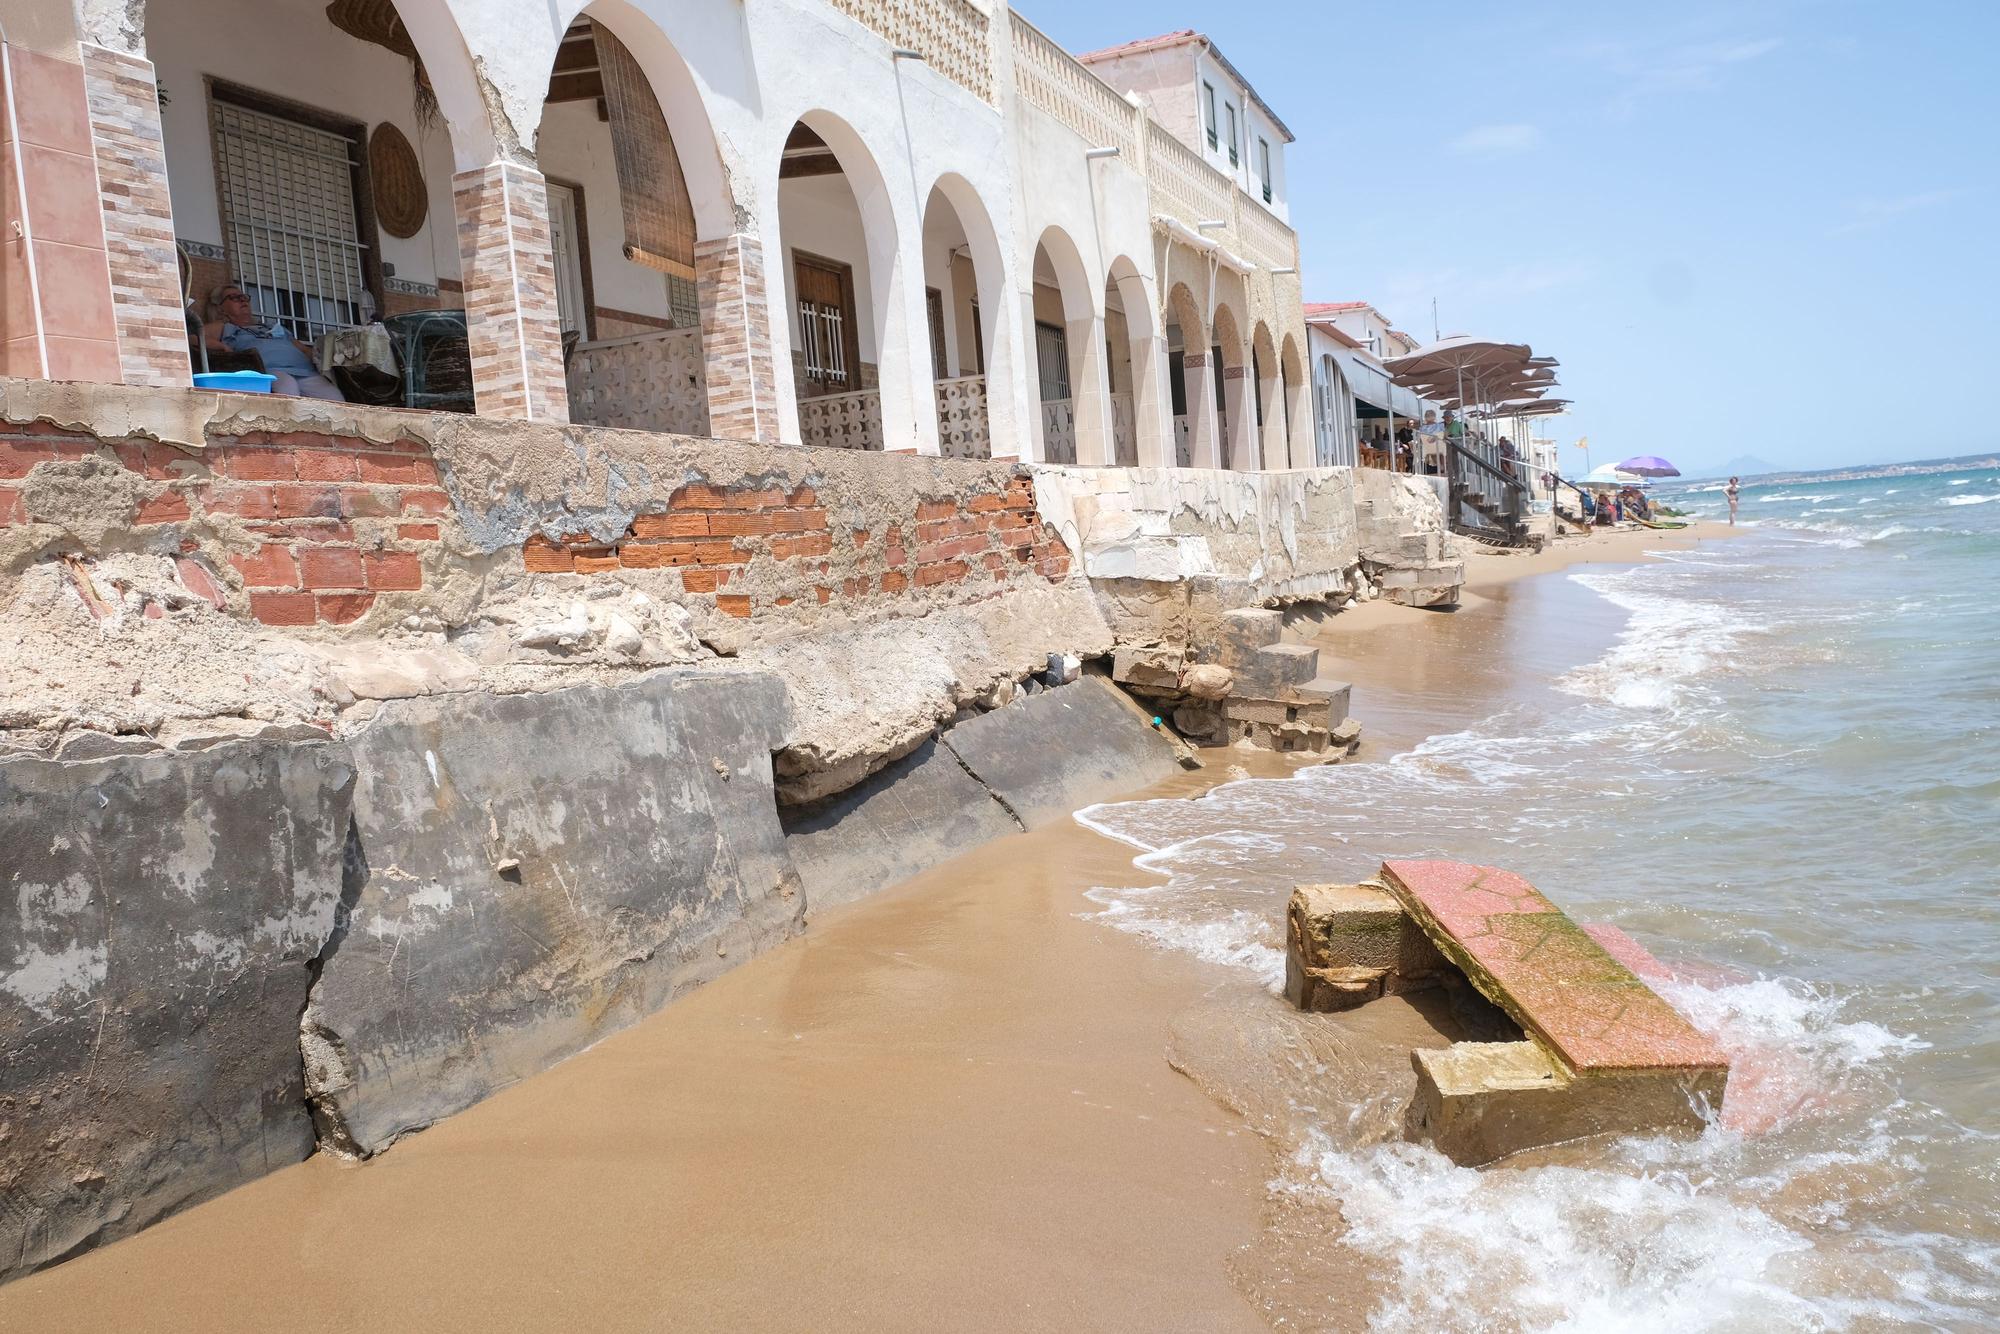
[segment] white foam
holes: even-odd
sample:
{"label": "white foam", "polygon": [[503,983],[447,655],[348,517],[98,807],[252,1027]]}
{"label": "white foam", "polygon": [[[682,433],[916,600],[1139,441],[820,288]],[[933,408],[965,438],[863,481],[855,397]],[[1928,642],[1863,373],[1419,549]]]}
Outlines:
{"label": "white foam", "polygon": [[1949,506],[1959,506],[1989,503],[2000,499],[2000,493],[1975,495],[1970,494],[1943,498],[1942,503]]}
{"label": "white foam", "polygon": [[1965,478],[1963,479],[1954,479],[1947,482],[1947,486],[1961,486],[1968,485],[1973,479]]}

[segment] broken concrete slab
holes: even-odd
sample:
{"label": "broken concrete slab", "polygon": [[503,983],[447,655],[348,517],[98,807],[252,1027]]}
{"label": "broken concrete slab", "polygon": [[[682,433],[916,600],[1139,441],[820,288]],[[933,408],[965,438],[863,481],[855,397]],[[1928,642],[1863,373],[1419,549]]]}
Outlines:
{"label": "broken concrete slab", "polygon": [[1006,806],[943,745],[933,740],[846,791],[814,803],[780,810],[786,842],[802,882],[808,913],[851,901],[913,877],[965,851],[1023,828]]}
{"label": "broken concrete slab", "polygon": [[358,772],[348,909],[302,1020],[308,1082],[324,1146],[365,1155],[550,1065],[656,1010],[670,998],[799,930],[804,902],[776,815],[771,760],[788,727],[786,692],[777,677],[757,672],[666,670],[617,687],[583,686],[535,695],[471,695],[392,701],[350,742]]}
{"label": "broken concrete slab", "polygon": [[308,1156],[314,1143],[299,1058],[298,1023],[316,959],[334,928],[354,777],[346,747],[323,737],[316,741],[234,740],[190,753],[107,754],[87,761],[0,758],[0,859],[14,903],[0,923],[0,1280],[21,1275]]}
{"label": "broken concrete slab", "polygon": [[1393,896],[1378,886],[1362,884],[1313,884],[1296,886],[1287,907],[1286,996],[1297,1008],[1317,1012],[1342,1011],[1384,994],[1398,994],[1441,986],[1452,968]]}
{"label": "broken concrete slab", "polygon": [[1068,818],[1073,811],[1159,781],[1181,768],[1175,747],[1149,725],[1149,717],[1112,685],[1098,676],[1037,694],[954,727],[943,735],[943,744],[1004,803],[1025,828],[1033,829]]}

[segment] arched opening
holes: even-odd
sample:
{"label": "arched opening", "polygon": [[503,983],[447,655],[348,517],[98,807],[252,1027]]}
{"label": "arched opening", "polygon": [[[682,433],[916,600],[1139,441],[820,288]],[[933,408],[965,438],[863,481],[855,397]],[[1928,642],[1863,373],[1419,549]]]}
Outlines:
{"label": "arched opening", "polygon": [[[1311,465],[1313,429],[1310,398],[1299,344],[1295,335],[1288,332],[1281,345],[1279,356],[1279,398],[1283,406],[1284,446],[1284,466],[1297,468]],[[1267,454],[1267,466],[1272,466],[1273,455]]]}
{"label": "arched opening", "polygon": [[[894,222],[880,170],[853,129],[829,113],[813,112],[794,124],[786,139],[779,174],[779,223],[782,236],[785,307],[791,314],[791,365],[802,444],[874,450],[886,448],[884,350],[902,326],[895,298],[898,257]],[[902,403],[908,395],[891,391],[886,400]]]}
{"label": "arched opening", "polygon": [[1107,362],[1115,461],[1124,466],[1170,467],[1175,459],[1166,398],[1166,348],[1150,285],[1129,257],[1118,256],[1108,270],[1105,293]]}
{"label": "arched opening", "polygon": [[[184,0],[148,5],[144,42],[161,90],[160,115],[175,231],[197,313],[211,326],[209,336],[190,341],[196,368],[229,369],[254,360],[302,393],[408,406],[471,410],[474,398],[454,193],[455,138],[475,153],[492,143],[463,44],[441,6],[416,5],[413,25],[393,5],[349,0],[271,10],[227,0]],[[350,363],[323,374],[318,358],[330,345]],[[240,291],[249,301],[225,313],[209,299]],[[380,320],[387,338],[354,332]]]}
{"label": "arched opening", "polygon": [[1282,467],[1286,458],[1283,392],[1276,344],[1268,325],[1260,319],[1255,326],[1252,335],[1251,379],[1258,450],[1258,467]]}
{"label": "arched opening", "polygon": [[684,62],[652,21],[619,0],[600,0],[570,23],[555,54],[536,138],[537,160],[545,179],[556,303],[573,420],[589,424],[692,434],[754,434],[737,418],[716,422],[710,410],[706,342],[713,312],[704,312],[697,264],[705,215],[728,214],[727,198],[718,198],[715,140]]}
{"label": "arched opening", "polygon": [[1218,413],[1220,405],[1220,378],[1202,306],[1186,283],[1175,283],[1169,292],[1165,310],[1170,412],[1174,427],[1174,456],[1177,467],[1221,467]]}
{"label": "arched opening", "polygon": [[1220,466],[1238,470],[1253,470],[1257,465],[1257,438],[1248,343],[1242,333],[1235,313],[1227,304],[1217,303],[1213,318],[1211,357],[1220,370],[1220,378],[1215,383],[1218,440],[1222,442]]}
{"label": "arched opening", "polygon": [[1352,390],[1336,358],[1330,354],[1324,354],[1319,358],[1315,381],[1315,425],[1316,459],[1321,466],[1358,466],[1359,460],[1355,418],[1356,408]]}
{"label": "arched opening", "polygon": [[1074,242],[1060,227],[1046,230],[1035,248],[1032,270],[1032,306],[1040,412],[1041,459],[1048,462],[1101,464],[1111,462],[1111,442],[1103,387],[1104,367],[1099,321],[1086,269]]}
{"label": "arched opening", "polygon": [[923,247],[929,363],[938,420],[940,453],[946,457],[985,458],[993,454],[987,388],[987,350],[992,344],[999,308],[996,297],[999,251],[987,215],[967,181],[951,175],[932,187],[924,212]]}

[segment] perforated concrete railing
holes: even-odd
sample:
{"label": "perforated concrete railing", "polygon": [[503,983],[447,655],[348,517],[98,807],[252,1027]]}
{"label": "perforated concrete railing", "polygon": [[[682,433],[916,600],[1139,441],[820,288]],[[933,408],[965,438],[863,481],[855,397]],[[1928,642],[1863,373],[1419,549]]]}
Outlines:
{"label": "perforated concrete railing", "polygon": [[1073,464],[1077,462],[1077,448],[1073,401],[1068,399],[1044,401],[1041,405],[1043,425],[1043,438],[1046,462]]}
{"label": "perforated concrete railing", "polygon": [[935,382],[941,453],[944,457],[965,458],[987,458],[992,455],[987,406],[986,381],[983,375],[940,380]]}
{"label": "perforated concrete railing", "polygon": [[1131,393],[1112,393],[1110,399],[1114,453],[1114,461],[1121,466],[1137,466],[1137,446],[1133,399]]}
{"label": "perforated concrete railing", "polygon": [[573,421],[583,424],[694,435],[709,435],[709,421],[701,331],[692,328],[635,336],[579,346],[573,354],[567,376]]}
{"label": "perforated concrete railing", "polygon": [[1129,161],[1135,156],[1138,113],[1122,96],[1019,15],[1010,11],[1016,86],[1022,99],[1074,130],[1092,147],[1118,147]]}
{"label": "perforated concrete railing", "polygon": [[1248,257],[1272,268],[1295,266],[1297,258],[1295,233],[1289,227],[1250,197],[1239,192],[1237,200],[1238,210],[1238,230]]}
{"label": "perforated concrete railing", "polygon": [[804,398],[799,401],[800,440],[803,445],[866,450],[881,450],[884,439],[880,394],[875,389],[848,393]]}
{"label": "perforated concrete railing", "polygon": [[983,100],[993,102],[989,18],[966,0],[831,0],[834,7],[875,31],[893,46],[920,52],[927,64]]}
{"label": "perforated concrete railing", "polygon": [[1229,180],[1157,123],[1147,122],[1147,174],[1153,189],[1154,207],[1193,228],[1203,221],[1232,219],[1235,189]]}

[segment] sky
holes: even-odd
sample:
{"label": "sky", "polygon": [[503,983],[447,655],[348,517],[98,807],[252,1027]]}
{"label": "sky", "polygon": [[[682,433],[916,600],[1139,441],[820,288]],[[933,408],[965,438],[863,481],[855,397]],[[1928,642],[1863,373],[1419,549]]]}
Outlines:
{"label": "sky", "polygon": [[1135,0],[1015,0],[1016,7],[1072,52],[1189,26],[1207,34],[1298,137],[1285,151],[1292,221],[1301,238],[1306,300],[1368,299],[1411,335],[1430,340],[1434,297],[1441,331],[1523,342],[1561,359],[1562,391],[1576,406],[1544,431],[1566,445],[1587,435],[1593,463],[1656,452],[1692,472],[1748,453],[1789,469],[1965,454],[2000,447],[1990,402],[2000,363],[2000,0],[1740,0],[1736,3],[1343,3],[1253,0],[1217,7]]}

